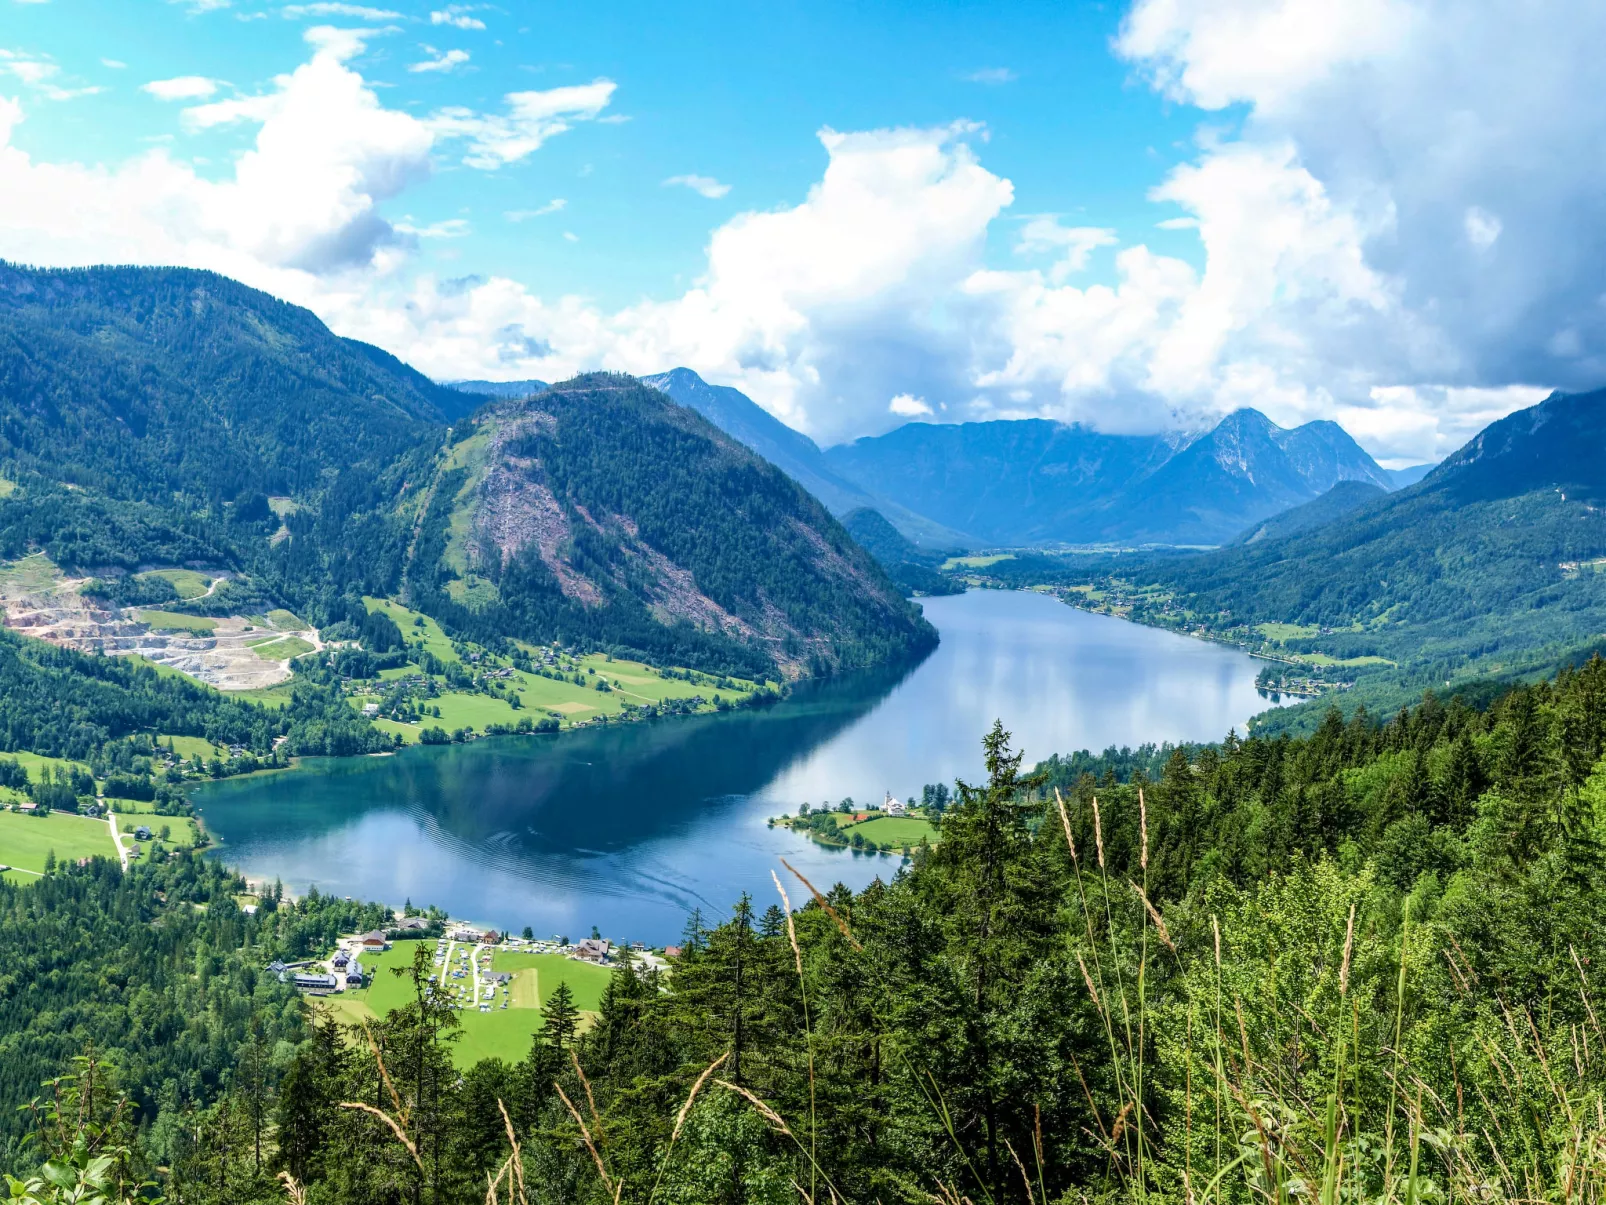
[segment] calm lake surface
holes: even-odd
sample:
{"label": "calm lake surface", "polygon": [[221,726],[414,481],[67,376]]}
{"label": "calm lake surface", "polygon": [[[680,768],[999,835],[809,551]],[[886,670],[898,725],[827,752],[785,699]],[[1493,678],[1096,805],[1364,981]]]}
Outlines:
{"label": "calm lake surface", "polygon": [[1052,753],[1165,740],[1216,740],[1268,705],[1253,686],[1258,664],[1234,650],[1070,608],[1050,597],[1022,592],[976,591],[922,602],[943,640],[919,665],[798,690],[792,698],[763,710],[615,725],[545,737],[487,739],[468,745],[411,748],[393,757],[310,759],[297,772],[207,785],[195,797],[223,857],[254,879],[279,877],[298,894],[314,883],[322,891],[391,903],[437,904],[458,917],[504,928],[581,936],[597,925],[606,936],[659,944],[676,938],[693,906],[713,920],[745,890],[766,906],[775,892],[768,873],[783,855],[821,887],[839,880],[857,888],[896,871],[899,859],[827,849],[765,824],[768,817],[830,800],[918,796],[924,783],[981,778],[980,737],[998,717],[1031,764]]}

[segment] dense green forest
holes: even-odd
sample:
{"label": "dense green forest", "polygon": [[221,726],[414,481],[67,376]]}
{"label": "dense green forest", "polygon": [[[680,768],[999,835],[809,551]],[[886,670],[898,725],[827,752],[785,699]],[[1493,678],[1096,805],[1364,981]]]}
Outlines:
{"label": "dense green forest", "polygon": [[12,1169],[38,1201],[68,1201],[67,1186],[98,1180],[113,1201],[162,1192],[175,1201],[443,1202],[1138,1201],[1591,1201],[1602,1192],[1606,1047],[1595,983],[1606,948],[1606,903],[1599,886],[1606,807],[1606,662],[1597,661],[1474,707],[1429,696],[1385,722],[1332,712],[1309,738],[1235,739],[1201,749],[1125,752],[1024,771],[1000,728],[985,738],[987,781],[957,784],[935,844],[894,877],[856,894],[779,873],[773,900],[743,899],[711,928],[694,917],[670,975],[618,966],[594,1024],[580,1031],[560,1001],[523,1061],[452,1069],[453,1016],[427,987],[428,955],[415,971],[415,999],[368,1030],[339,1028],[260,973],[269,958],[328,941],[327,921],[362,922],[322,898],[242,917],[227,872],[182,858],[120,877],[104,864],[58,870],[34,888],[0,887],[6,1102],[36,1109],[1,1113]]}
{"label": "dense green forest", "polygon": [[[448,544],[448,524],[472,528],[469,553],[478,547],[480,496],[452,451],[494,425],[469,421],[486,398],[436,384],[379,349],[334,336],[312,313],[212,273],[162,268],[35,269],[0,265],[0,559],[42,550],[63,571],[97,578],[94,594],[113,605],[170,604],[120,585],[120,574],[154,566],[205,565],[237,574],[227,589],[173,607],[208,615],[255,615],[282,606],[319,627],[342,622],[365,596],[403,597],[461,634],[495,646],[511,636],[763,679],[833,672],[921,652],[936,636],[823,507],[794,482],[697,415],[631,378],[595,377],[559,385],[527,408],[547,419],[499,449],[493,470],[540,473],[566,529],[542,554],[469,556]],[[539,508],[486,520],[503,545],[551,518]],[[681,600],[700,593],[736,619],[725,621]],[[491,591],[462,591],[459,579],[471,570],[493,582]]]}
{"label": "dense green forest", "polygon": [[[590,373],[526,399],[502,402],[480,413],[465,467],[445,468],[436,480],[406,567],[408,596],[458,630],[608,647],[624,654],[760,679],[864,667],[928,649],[936,633],[902,597],[881,568],[804,488],[692,411],[630,377]],[[559,552],[522,532],[563,530]],[[453,593],[453,584],[477,578],[466,593]]]}
{"label": "dense green forest", "polygon": [[284,737],[290,754],[335,755],[371,752],[392,747],[392,740],[355,715],[336,690],[310,682],[298,683],[284,708],[239,701],[170,672],[165,674],[135,659],[82,654],[0,630],[0,749],[79,759],[89,759],[98,746],[138,734],[194,735],[221,745],[241,745],[259,756],[273,750],[275,738]]}
{"label": "dense green forest", "polygon": [[950,554],[921,549],[908,540],[877,510],[870,508],[857,508],[842,517],[843,526],[860,546],[870,553],[900,587],[908,593],[918,595],[944,595],[962,593],[966,587],[957,579],[938,572]]}

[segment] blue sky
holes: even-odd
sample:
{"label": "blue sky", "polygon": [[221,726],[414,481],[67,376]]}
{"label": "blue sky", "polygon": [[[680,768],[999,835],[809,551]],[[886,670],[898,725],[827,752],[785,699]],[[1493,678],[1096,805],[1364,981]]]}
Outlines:
{"label": "blue sky", "polygon": [[[538,288],[586,295],[606,306],[677,295],[702,271],[709,230],[737,212],[794,204],[820,176],[825,159],[815,131],[938,126],[965,119],[986,124],[988,167],[1015,181],[1018,214],[1054,213],[1160,242],[1168,253],[1198,258],[1192,232],[1152,233],[1158,214],[1145,195],[1190,148],[1195,114],[1158,96],[1109,51],[1121,17],[1116,6],[1055,4],[585,4],[459,6],[446,16],[485,28],[430,22],[446,5],[350,5],[351,16],[314,5],[240,3],[218,8],[122,0],[57,0],[12,7],[5,43],[59,64],[63,86],[104,89],[67,103],[31,108],[15,143],[36,156],[113,163],[158,137],[215,178],[256,133],[239,126],[186,134],[178,105],[139,91],[149,81],[194,76],[219,81],[215,96],[258,92],[305,58],[304,30],[317,24],[383,29],[356,63],[387,105],[422,114],[450,104],[492,110],[505,93],[610,79],[618,85],[605,118],[554,139],[529,159],[486,172],[445,164],[392,211],[421,225],[466,219],[463,237],[432,240],[427,258],[447,274],[508,272]],[[717,199],[663,181],[701,175],[730,189]],[[454,51],[468,59],[447,70],[409,70]],[[533,214],[560,199],[561,210],[511,221],[504,214]],[[994,256],[1008,257],[1008,229],[999,230]]]}
{"label": "blue sky", "polygon": [[382,345],[435,377],[554,378],[597,367],[644,373],[684,365],[737,388],[825,444],[902,423],[1043,416],[1125,431],[1202,426],[1243,405],[1286,425],[1333,417],[1389,466],[1442,457],[1489,421],[1558,389],[1606,384],[1606,164],[1591,48],[1606,36],[1606,8],[1584,0],[1350,0],[1133,0],[1119,4],[604,4],[431,5],[243,0],[0,0],[0,257],[41,264],[168,263],[214,269],[313,309],[338,332]]}

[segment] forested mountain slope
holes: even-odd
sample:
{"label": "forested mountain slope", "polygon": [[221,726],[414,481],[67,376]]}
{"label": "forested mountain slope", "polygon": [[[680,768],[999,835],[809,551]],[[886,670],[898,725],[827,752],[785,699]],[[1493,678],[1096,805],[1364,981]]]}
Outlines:
{"label": "forested mountain slope", "polygon": [[33,473],[107,494],[166,505],[178,494],[194,509],[252,494],[291,495],[317,490],[326,472],[389,463],[426,438],[463,399],[376,348],[334,336],[312,313],[213,273],[171,268],[28,269],[0,263],[0,461],[15,479]]}
{"label": "forested mountain slope", "polygon": [[897,584],[907,592],[922,595],[940,595],[962,593],[965,587],[957,579],[938,572],[948,558],[948,553],[925,551],[906,539],[877,509],[859,508],[844,515],[842,521],[849,534],[882,565]]}
{"label": "forested mountain slope", "polygon": [[[258,615],[282,606],[320,626],[363,619],[362,597],[402,596],[489,645],[509,637],[631,649],[657,659],[771,678],[859,665],[922,648],[934,635],[827,513],[786,477],[688,411],[635,382],[593,380],[514,420],[517,400],[543,383],[437,385],[379,349],[334,336],[309,312],[210,273],[176,269],[35,270],[0,264],[0,560],[41,551],[70,576],[113,579],[136,570],[194,565],[229,575],[225,587],[182,604],[187,613]],[[476,430],[464,417],[491,402],[500,417]],[[486,477],[507,494],[467,500]],[[446,532],[431,524],[474,516],[469,529]]]}
{"label": "forested mountain slope", "polygon": [[599,374],[575,379],[523,400],[498,403],[480,414],[473,434],[454,445],[430,487],[405,575],[411,598],[460,629],[617,644],[652,657],[699,658],[728,672],[758,674],[778,668],[786,677],[860,666],[930,646],[935,634],[825,508],[793,480],[690,410],[632,378]]}
{"label": "forested mountain slope", "polygon": [[1280,513],[1253,525],[1238,537],[1233,543],[1253,543],[1268,539],[1279,539],[1307,529],[1324,525],[1386,496],[1387,491],[1374,483],[1363,481],[1340,481],[1324,494],[1312,501]]}
{"label": "forested mountain slope", "polygon": [[[334,936],[380,923],[378,910],[320,895],[295,902],[268,891],[249,915],[236,902],[243,885],[212,861],[185,857],[120,876],[108,862],[59,869],[27,889],[0,882],[0,1159],[20,1177],[52,1158],[70,1184],[102,1153],[110,1177],[153,1178],[167,1199],[209,1205],[426,1203],[497,1201],[725,1205],[834,1202],[1187,1201],[1322,1201],[1322,1185],[1348,1184],[1365,1200],[1591,1202],[1600,1194],[1606,1064],[1599,1033],[1606,906],[1599,870],[1606,843],[1606,662],[1474,707],[1429,697],[1385,724],[1330,713],[1309,739],[1251,738],[1172,754],[1152,780],[1121,758],[1057,759],[1029,775],[999,728],[985,738],[986,780],[959,784],[934,846],[920,848],[904,872],[858,891],[784,877],[779,894],[692,916],[669,975],[621,955],[589,1027],[554,997],[523,1058],[456,1064],[457,1014],[429,983],[439,975],[422,941],[399,1008],[357,1026],[295,1000],[266,964],[328,953]],[[93,1048],[94,1099],[84,1078],[39,1087]],[[39,1125],[17,1105],[61,1100],[61,1124]]]}
{"label": "forested mountain slope", "polygon": [[826,450],[826,461],[842,475],[918,511],[1000,546],[1062,543],[1223,544],[1255,522],[1318,497],[1341,480],[1361,480],[1392,489],[1392,480],[1340,427],[1324,421],[1284,430],[1254,410],[1239,410],[1205,434],[1113,435],[1041,419],[947,425],[910,423],[887,434]]}

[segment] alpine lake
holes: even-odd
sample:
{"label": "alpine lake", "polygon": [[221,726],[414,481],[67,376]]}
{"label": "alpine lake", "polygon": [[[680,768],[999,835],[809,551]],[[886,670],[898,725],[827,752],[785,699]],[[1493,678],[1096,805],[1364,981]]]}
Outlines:
{"label": "alpine lake", "polygon": [[745,890],[764,908],[775,896],[770,874],[784,857],[822,890],[838,880],[855,889],[897,873],[901,857],[821,846],[767,819],[849,796],[864,806],[921,795],[924,783],[982,780],[981,737],[1000,718],[1029,766],[1052,753],[1163,741],[1216,741],[1269,705],[1254,685],[1258,664],[1236,650],[1072,608],[1045,594],[985,590],[921,600],[942,644],[919,663],[795,688],[787,699],[763,709],[587,727],[550,736],[490,738],[459,745],[410,747],[392,756],[306,760],[292,771],[207,784],[194,795],[220,856],[254,880],[281,879],[290,892],[320,891],[392,903],[435,904],[457,917],[518,932],[583,936],[596,927],[607,937],[659,945],[676,940],[694,907],[714,924]]}

